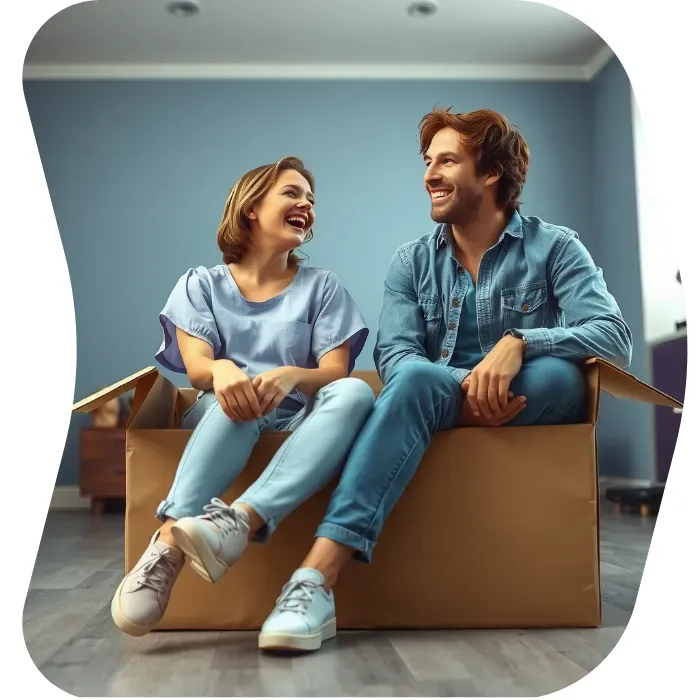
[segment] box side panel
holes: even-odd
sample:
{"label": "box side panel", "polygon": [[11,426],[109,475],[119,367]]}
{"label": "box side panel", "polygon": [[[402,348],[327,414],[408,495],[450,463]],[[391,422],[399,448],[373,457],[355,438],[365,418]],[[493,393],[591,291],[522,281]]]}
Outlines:
{"label": "box side panel", "polygon": [[[461,628],[586,627],[599,625],[600,613],[597,482],[593,425],[487,429],[458,429],[436,435],[416,475],[387,522],[370,565],[350,562],[336,588],[338,623],[341,628]],[[281,523],[268,545],[251,545],[242,560],[213,588],[187,567],[183,570],[159,629],[260,629],[283,585],[308,551],[333,489],[334,481]],[[190,432],[181,430],[132,430],[129,439],[127,530],[127,567],[133,566],[158,526],[154,511],[169,489]],[[286,436],[270,433],[262,437],[243,473],[223,496],[230,503],[258,477]]]}

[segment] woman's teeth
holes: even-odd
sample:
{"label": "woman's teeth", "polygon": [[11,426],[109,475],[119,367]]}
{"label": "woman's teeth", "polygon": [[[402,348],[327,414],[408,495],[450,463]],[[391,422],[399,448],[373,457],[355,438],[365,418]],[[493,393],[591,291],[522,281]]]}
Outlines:
{"label": "woman's teeth", "polygon": [[286,220],[289,224],[297,228],[304,229],[306,225],[306,220],[302,217],[288,217]]}

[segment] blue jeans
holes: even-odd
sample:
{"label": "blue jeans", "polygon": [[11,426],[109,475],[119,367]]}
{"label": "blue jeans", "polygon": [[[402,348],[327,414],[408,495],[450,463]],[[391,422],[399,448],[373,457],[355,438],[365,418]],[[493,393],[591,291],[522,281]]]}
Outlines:
{"label": "blue jeans", "polygon": [[221,496],[243,470],[261,434],[268,431],[292,431],[262,474],[236,502],[250,506],[267,524],[256,533],[255,540],[266,541],[282,519],[324,486],[340,471],[352,445],[374,405],[374,395],[367,383],[355,378],[343,378],[322,387],[303,409],[296,412],[279,408],[258,420],[236,424],[225,415],[212,391],[204,393],[184,417],[182,428],[195,428],[182,456],[169,495],[159,506],[156,515],[161,520],[199,515],[212,498]]}
{"label": "blue jeans", "polygon": [[[413,476],[435,432],[457,427],[463,396],[461,385],[447,368],[429,363],[407,361],[397,367],[379,396],[348,457],[338,485],[334,492],[325,516],[316,534],[353,548],[357,560],[369,562],[379,534],[387,518]],[[514,394],[527,396],[527,407],[509,425],[550,425],[582,422],[585,418],[586,398],[586,384],[580,367],[570,361],[544,356],[526,362],[510,386]]]}

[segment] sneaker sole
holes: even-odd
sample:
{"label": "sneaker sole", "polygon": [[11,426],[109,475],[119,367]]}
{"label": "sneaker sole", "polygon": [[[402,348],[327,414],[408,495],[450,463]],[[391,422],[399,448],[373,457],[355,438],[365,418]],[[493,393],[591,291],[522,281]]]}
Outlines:
{"label": "sneaker sole", "polygon": [[318,650],[321,646],[323,642],[335,637],[337,633],[335,617],[322,626],[318,633],[307,635],[298,635],[286,633],[260,633],[258,641],[258,648],[266,650],[293,651],[309,651]]}
{"label": "sneaker sole", "polygon": [[134,623],[122,612],[120,601],[121,593],[124,581],[121,582],[112,600],[111,607],[111,612],[112,618],[116,626],[123,632],[131,636],[138,637],[148,634],[158,622],[162,619],[162,615],[157,618],[151,625],[144,627]]}
{"label": "sneaker sole", "polygon": [[192,533],[175,524],[171,531],[176,543],[188,558],[191,566],[202,578],[211,583],[215,583],[222,578],[228,570],[229,566],[215,555],[204,539],[196,533]]}

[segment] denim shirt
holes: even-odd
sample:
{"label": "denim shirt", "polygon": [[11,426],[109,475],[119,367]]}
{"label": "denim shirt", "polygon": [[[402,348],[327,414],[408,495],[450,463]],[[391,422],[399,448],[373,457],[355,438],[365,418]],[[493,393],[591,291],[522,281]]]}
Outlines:
{"label": "denim shirt", "polygon": [[[485,356],[510,329],[522,332],[526,342],[525,361],[547,354],[578,362],[598,356],[624,368],[631,364],[632,336],[616,301],[607,288],[601,269],[597,267],[575,231],[547,223],[536,217],[524,217],[515,211],[497,243],[486,252],[481,260],[476,285],[476,306],[479,342]],[[460,384],[471,370],[451,366],[460,324],[461,308],[468,286],[467,274],[453,254],[449,225],[440,224],[429,234],[399,247],[393,256],[386,278],[374,359],[380,377],[385,384],[398,365],[406,361],[423,361],[446,367]]]}

